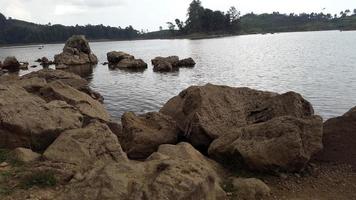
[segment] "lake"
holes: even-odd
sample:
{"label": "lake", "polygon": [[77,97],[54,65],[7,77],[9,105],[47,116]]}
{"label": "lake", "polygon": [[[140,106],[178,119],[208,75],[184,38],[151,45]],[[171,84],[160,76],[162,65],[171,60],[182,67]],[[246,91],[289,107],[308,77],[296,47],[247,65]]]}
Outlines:
{"label": "lake", "polygon": [[[93,52],[98,56],[99,64],[91,68],[77,68],[77,72],[90,81],[91,87],[102,94],[105,99],[105,105],[114,118],[119,118],[125,111],[133,111],[137,113],[156,111],[168,100],[184,89],[192,85],[202,85],[209,83],[241,87],[245,87],[282,93],[289,91],[294,91],[300,93],[313,104],[315,111],[325,119],[341,115],[356,105],[356,32],[323,31],[325,32],[303,32],[260,35],[248,35],[213,39],[191,40],[149,40],[106,42],[94,42],[90,43]],[[34,60],[45,56],[53,60],[53,56],[61,52],[64,44],[49,44],[40,50],[37,46],[13,47],[0,48],[0,59],[3,60],[7,56],[15,56],[21,61],[28,61],[32,66]],[[120,70],[109,70],[108,66],[100,64],[106,61],[106,53],[113,50],[123,51],[142,59],[149,64],[149,68],[142,72],[132,72]],[[168,73],[154,73],[149,61],[156,56],[176,55],[181,58],[192,57],[197,63],[196,68],[181,68],[178,72]],[[24,74],[42,67],[19,72]]]}

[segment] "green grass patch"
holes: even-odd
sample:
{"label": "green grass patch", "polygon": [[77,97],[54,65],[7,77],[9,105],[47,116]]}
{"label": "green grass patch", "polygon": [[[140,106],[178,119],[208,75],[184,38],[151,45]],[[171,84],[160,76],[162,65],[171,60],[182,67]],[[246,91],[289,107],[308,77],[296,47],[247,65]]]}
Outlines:
{"label": "green grass patch", "polygon": [[10,150],[4,149],[0,149],[0,163],[5,162],[6,162],[15,167],[23,166],[24,164],[24,163],[20,161],[12,154]]}
{"label": "green grass patch", "polygon": [[37,171],[23,177],[20,182],[20,186],[24,189],[28,189],[33,187],[34,186],[40,187],[41,188],[48,187],[52,187],[57,185],[57,180],[55,177],[54,173],[51,171]]}

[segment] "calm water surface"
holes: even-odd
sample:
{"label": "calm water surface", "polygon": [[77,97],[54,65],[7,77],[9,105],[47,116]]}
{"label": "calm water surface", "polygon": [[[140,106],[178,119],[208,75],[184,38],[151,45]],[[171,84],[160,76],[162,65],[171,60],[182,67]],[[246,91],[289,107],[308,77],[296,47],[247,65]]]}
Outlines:
{"label": "calm water surface", "polygon": [[[119,70],[109,70],[107,66],[99,64],[91,68],[79,68],[75,70],[89,80],[92,87],[103,95],[105,99],[105,105],[115,118],[119,118],[125,111],[132,111],[139,113],[158,110],[167,100],[176,95],[182,90],[192,85],[203,85],[207,83],[220,84],[239,87],[244,86],[262,90],[280,92],[295,91],[300,93],[313,104],[317,114],[321,115],[325,119],[341,115],[352,107],[356,105],[356,32],[347,32],[329,31],[322,32],[285,33],[270,35],[251,35],[201,40],[160,40],[100,42],[90,44],[93,51],[98,57],[100,63],[106,61],[106,53],[113,50],[125,51],[149,63],[151,59],[157,56],[177,55],[181,57],[193,57],[197,63],[196,67],[191,69],[181,69],[177,72],[164,74],[154,73],[151,65],[144,72],[131,72]],[[22,61],[27,61],[33,64],[35,59],[45,56],[52,59],[55,54],[61,52],[63,44],[50,44],[40,50],[35,46],[28,46],[24,48],[0,48],[0,59],[3,60],[7,56],[13,55]],[[23,71],[19,74],[27,73],[30,71]]]}

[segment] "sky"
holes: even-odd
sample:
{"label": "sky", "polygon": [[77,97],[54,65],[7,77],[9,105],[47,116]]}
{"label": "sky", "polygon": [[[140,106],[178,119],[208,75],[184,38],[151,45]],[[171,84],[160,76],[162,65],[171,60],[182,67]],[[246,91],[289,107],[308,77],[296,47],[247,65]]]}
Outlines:
{"label": "sky", "polygon": [[[124,27],[131,25],[138,30],[145,30],[153,31],[158,30],[160,26],[166,27],[166,22],[173,21],[177,18],[185,21],[187,9],[191,0],[0,0],[0,10],[5,16],[37,23],[44,24],[48,23],[69,25],[102,24],[118,27],[119,26]],[[204,7],[216,10],[227,11],[229,7],[234,6],[244,14],[251,12],[258,13],[269,13],[276,11],[283,13],[322,12],[334,14],[346,9],[352,10],[356,8],[356,0],[201,0]]]}

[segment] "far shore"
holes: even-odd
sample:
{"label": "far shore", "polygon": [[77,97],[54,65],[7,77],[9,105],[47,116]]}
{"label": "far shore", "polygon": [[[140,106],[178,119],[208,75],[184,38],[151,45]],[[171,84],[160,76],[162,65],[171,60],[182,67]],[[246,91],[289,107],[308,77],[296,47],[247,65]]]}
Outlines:
{"label": "far shore", "polygon": [[[262,34],[260,35],[270,34],[289,33],[310,32],[314,32],[335,31],[341,31],[339,32],[346,31],[344,32],[352,31],[356,31],[356,30],[343,30],[333,29],[331,30],[323,30],[301,31],[297,31],[275,32],[271,33],[267,32],[266,33],[262,32],[251,33],[229,34],[210,34],[200,33],[187,35],[179,36],[170,36],[162,38],[156,37],[158,38],[145,38],[123,39],[98,39],[90,40],[89,38],[89,42],[109,42],[124,41],[128,41],[149,40],[162,40],[183,39],[195,40],[206,39],[210,39],[228,37],[240,36],[249,35],[255,35]],[[39,47],[44,46],[42,45],[59,44],[65,43],[65,41],[55,41],[57,42],[41,43],[29,43],[7,44],[0,44],[0,48],[11,48],[13,47],[18,48]]]}

